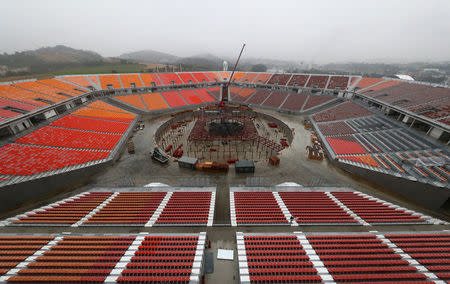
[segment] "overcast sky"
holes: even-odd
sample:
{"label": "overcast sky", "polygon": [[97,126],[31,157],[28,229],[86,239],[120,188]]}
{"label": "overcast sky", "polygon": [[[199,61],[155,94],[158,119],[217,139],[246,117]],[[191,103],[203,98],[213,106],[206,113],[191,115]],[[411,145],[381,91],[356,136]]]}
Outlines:
{"label": "overcast sky", "polygon": [[146,1],[47,0],[2,0],[0,8],[0,52],[13,52],[60,44],[76,48],[92,50],[104,56],[117,56],[123,53],[146,49],[151,49],[182,56],[188,56],[208,52],[219,56],[237,54],[243,41],[248,44],[244,56],[283,59],[318,63],[352,61],[372,61],[380,59],[388,61],[450,60],[450,0],[329,0],[325,1],[275,0],[271,1],[259,0],[228,0],[214,1],[210,0]]}

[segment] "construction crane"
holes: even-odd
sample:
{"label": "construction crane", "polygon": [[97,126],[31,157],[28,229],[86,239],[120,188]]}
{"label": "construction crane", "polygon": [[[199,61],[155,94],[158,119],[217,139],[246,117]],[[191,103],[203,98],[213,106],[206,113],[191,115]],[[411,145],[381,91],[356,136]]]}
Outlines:
{"label": "construction crane", "polygon": [[222,96],[219,106],[224,106],[225,102],[229,101],[228,100],[228,89],[233,77],[239,62],[242,54],[246,45],[247,44],[243,43],[241,50],[238,57],[236,61],[232,72],[228,80],[222,87]]}

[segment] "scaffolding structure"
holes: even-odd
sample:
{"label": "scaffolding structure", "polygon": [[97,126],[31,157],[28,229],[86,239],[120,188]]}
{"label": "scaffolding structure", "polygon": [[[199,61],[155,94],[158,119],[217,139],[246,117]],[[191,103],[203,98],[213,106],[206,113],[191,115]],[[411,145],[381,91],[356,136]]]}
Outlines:
{"label": "scaffolding structure", "polygon": [[[292,141],[292,133],[290,133],[290,129],[281,122],[266,115],[261,115],[251,110],[232,107],[210,107],[188,114],[184,114],[179,117],[175,117],[163,125],[163,130],[158,129],[156,139],[157,143],[165,149],[170,145],[172,146],[168,154],[178,148],[182,148],[185,155],[198,158],[201,161],[213,161],[224,162],[236,160],[268,160],[271,156],[275,156],[286,147],[280,145],[280,139]],[[211,123],[239,123],[239,127],[230,127],[232,131],[219,132],[210,130]],[[275,121],[281,125],[277,128],[267,128],[266,123]]]}

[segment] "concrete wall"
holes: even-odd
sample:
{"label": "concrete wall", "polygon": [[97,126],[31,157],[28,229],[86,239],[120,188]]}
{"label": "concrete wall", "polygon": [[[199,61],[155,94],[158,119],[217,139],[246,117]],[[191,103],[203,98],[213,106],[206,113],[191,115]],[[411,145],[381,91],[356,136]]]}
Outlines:
{"label": "concrete wall", "polygon": [[31,200],[35,200],[53,192],[57,192],[61,190],[66,189],[75,184],[80,184],[88,180],[90,176],[113,163],[112,161],[107,162],[67,172],[38,179],[36,179],[24,182],[3,187],[0,190],[0,212],[4,212],[17,207],[26,202]]}
{"label": "concrete wall", "polygon": [[341,163],[335,160],[331,160],[331,163],[350,173],[360,176],[374,183],[387,188],[402,195],[403,196],[416,202],[428,208],[435,210],[439,209],[450,197],[450,190],[447,188],[442,188],[419,182],[397,177],[379,172],[373,171],[343,163]]}

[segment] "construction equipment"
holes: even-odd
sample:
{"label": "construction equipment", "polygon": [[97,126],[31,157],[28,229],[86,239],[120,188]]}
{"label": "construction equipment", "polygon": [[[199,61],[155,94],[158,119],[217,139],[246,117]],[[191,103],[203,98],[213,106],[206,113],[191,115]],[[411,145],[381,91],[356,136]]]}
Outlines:
{"label": "construction equipment", "polygon": [[153,153],[152,151],[151,158],[156,161],[157,161],[162,164],[166,164],[168,162],[169,158],[167,156],[160,152],[158,148],[156,147],[155,146]]}

